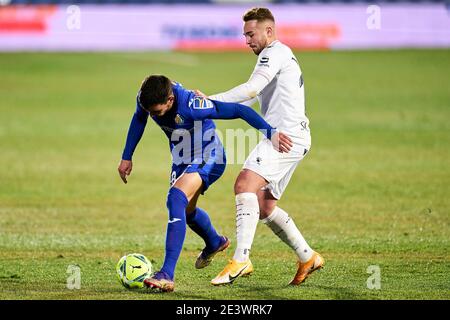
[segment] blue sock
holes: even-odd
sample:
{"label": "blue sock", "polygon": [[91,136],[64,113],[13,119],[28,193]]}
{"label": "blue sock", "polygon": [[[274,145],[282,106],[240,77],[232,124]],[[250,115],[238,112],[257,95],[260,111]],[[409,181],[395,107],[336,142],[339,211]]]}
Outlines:
{"label": "blue sock", "polygon": [[169,275],[172,280],[174,279],[174,275],[176,264],[181,252],[185,237],[186,231],[186,213],[185,213],[188,202],[185,194],[179,189],[173,186],[169,191],[167,199],[167,206],[169,213],[169,219],[167,227],[165,250],[165,258],[163,266],[160,271],[165,272]]}
{"label": "blue sock", "polygon": [[214,228],[208,215],[204,210],[200,208],[196,208],[192,213],[187,215],[187,223],[191,229],[201,237],[205,242],[207,250],[213,250],[217,248],[220,244],[221,238]]}

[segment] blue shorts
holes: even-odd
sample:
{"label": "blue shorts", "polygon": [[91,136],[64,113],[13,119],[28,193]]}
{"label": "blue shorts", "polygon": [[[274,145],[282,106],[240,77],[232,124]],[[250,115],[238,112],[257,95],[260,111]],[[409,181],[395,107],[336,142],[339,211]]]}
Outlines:
{"label": "blue shorts", "polygon": [[223,153],[223,158],[221,154],[220,157],[212,157],[207,160],[200,163],[195,162],[191,164],[178,164],[180,165],[172,164],[170,180],[170,186],[171,188],[178,178],[184,173],[189,173],[198,172],[200,175],[203,182],[203,188],[201,194],[204,194],[209,187],[211,185],[220,178],[225,170],[226,166],[226,158],[224,150]]}

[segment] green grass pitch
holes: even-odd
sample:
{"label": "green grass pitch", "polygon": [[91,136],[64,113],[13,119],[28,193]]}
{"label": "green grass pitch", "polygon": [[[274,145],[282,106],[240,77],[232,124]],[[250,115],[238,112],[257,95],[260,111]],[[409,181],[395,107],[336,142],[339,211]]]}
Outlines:
{"label": "green grass pitch", "polygon": [[[257,57],[250,53],[207,54],[203,53],[94,53],[74,54],[20,53],[0,54],[0,299],[450,299],[450,86],[450,50],[402,50],[396,51],[297,52],[305,78],[307,111],[311,121],[313,145],[310,153],[297,169],[279,205],[292,215],[309,244],[324,256],[327,265],[299,287],[286,286],[295,272],[295,255],[262,224],[258,226],[252,252],[255,274],[247,279],[238,279],[232,286],[214,287],[208,283],[224,266],[235,248],[235,224],[233,183],[242,165],[228,164],[225,174],[199,201],[199,205],[209,212],[217,229],[232,239],[231,249],[218,256],[210,267],[199,271],[194,268],[195,259],[204,244],[192,231],[188,231],[176,272],[176,291],[171,294],[153,294],[123,289],[116,280],[115,264],[124,253],[140,252],[152,260],[155,269],[163,265],[166,218],[165,197],[168,189],[170,157],[166,139],[160,129],[150,122],[134,156],[134,169],[126,186],[121,182],[117,169],[130,120],[135,107],[135,95],[143,78],[150,73],[164,74],[190,88],[198,88],[209,94],[230,88],[248,79]],[[81,289],[69,290],[66,286],[69,265],[81,267]],[[379,266],[381,273],[381,289],[368,289],[369,266]],[[249,128],[243,121],[217,121],[219,128]]]}

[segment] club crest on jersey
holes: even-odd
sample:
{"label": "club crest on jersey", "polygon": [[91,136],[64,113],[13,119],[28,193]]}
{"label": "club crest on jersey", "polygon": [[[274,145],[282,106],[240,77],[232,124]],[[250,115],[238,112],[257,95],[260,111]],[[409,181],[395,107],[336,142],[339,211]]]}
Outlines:
{"label": "club crest on jersey", "polygon": [[175,123],[178,124],[178,125],[183,123],[184,121],[184,119],[178,114],[177,114],[174,119]]}
{"label": "club crest on jersey", "polygon": [[196,96],[195,98],[194,96],[192,103],[191,101],[190,106],[194,109],[209,109],[214,107],[212,102],[211,101],[200,96]]}

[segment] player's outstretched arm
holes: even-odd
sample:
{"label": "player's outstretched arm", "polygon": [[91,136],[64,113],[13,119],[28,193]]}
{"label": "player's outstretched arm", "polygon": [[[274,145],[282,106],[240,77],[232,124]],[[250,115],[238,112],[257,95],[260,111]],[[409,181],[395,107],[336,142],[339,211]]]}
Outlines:
{"label": "player's outstretched arm", "polygon": [[292,140],[286,135],[280,132],[276,131],[276,129],[272,127],[255,111],[251,108],[241,104],[233,103],[228,103],[206,99],[202,97],[197,97],[194,101],[192,107],[192,112],[194,119],[198,119],[198,120],[207,118],[212,119],[234,119],[241,118],[253,127],[261,131],[267,138],[271,140],[276,150],[280,152],[289,152],[292,146]]}
{"label": "player's outstretched arm", "polygon": [[225,92],[216,94],[209,97],[211,99],[217,101],[228,102],[241,103],[250,100],[254,98],[270,83],[271,79],[269,78],[261,72],[257,72],[252,74],[250,78],[247,82],[237,86]]}
{"label": "player's outstretched arm", "polygon": [[[257,98],[255,97],[253,98],[249,98],[248,100],[239,102],[239,103],[244,105],[247,106],[251,106],[257,102]],[[209,97],[201,91],[197,89],[195,90],[193,90],[196,95],[208,99],[213,99],[214,101],[214,96]],[[218,100],[221,101],[223,100]]]}
{"label": "player's outstretched arm", "polygon": [[122,155],[122,159],[119,165],[118,170],[120,176],[125,185],[127,182],[126,176],[130,175],[132,168],[132,157],[135,150],[144,132],[146,125],[148,117],[148,113],[142,110],[138,105],[131,121],[127,136],[125,147]]}
{"label": "player's outstretched arm", "polygon": [[[288,153],[293,145],[291,138],[287,135],[273,128],[255,111],[251,108],[241,104],[234,104],[236,109],[236,113],[238,117],[244,120],[253,127],[263,132],[267,138],[271,140],[273,147],[278,151],[282,153]],[[222,103],[225,104],[232,105],[232,103]],[[221,102],[218,103],[221,104]]]}

